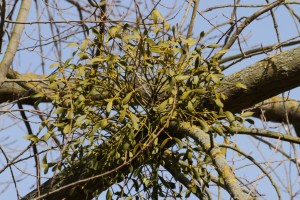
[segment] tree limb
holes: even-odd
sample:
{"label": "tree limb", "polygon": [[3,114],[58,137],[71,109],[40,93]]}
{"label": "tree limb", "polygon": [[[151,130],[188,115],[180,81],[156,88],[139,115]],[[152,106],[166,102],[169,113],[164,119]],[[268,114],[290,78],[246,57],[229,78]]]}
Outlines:
{"label": "tree limb", "polygon": [[[218,90],[227,96],[227,99],[224,104],[226,110],[230,110],[232,112],[238,112],[242,110],[281,93],[294,88],[300,85],[300,47],[287,51],[281,53],[275,56],[267,58],[261,61],[243,69],[235,73],[224,78],[224,81],[229,84],[222,85]],[[248,89],[244,89],[233,86],[238,82],[244,84]]]}
{"label": "tree limb", "polygon": [[[6,50],[3,58],[0,64],[0,85],[2,84],[5,78],[12,63],[20,41],[25,25],[26,24],[16,24],[14,27],[11,38],[10,38],[8,46]],[[29,11],[31,4],[31,0],[22,0],[21,7],[20,5],[20,10],[17,17],[17,22],[22,22],[26,21]]]}

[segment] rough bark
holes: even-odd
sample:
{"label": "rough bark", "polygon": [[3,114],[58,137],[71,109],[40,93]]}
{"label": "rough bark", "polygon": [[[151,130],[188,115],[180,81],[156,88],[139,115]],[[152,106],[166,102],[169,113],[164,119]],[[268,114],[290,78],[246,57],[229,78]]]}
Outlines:
{"label": "rough bark", "polygon": [[[225,108],[234,112],[238,112],[242,110],[281,93],[285,91],[290,90],[300,85],[300,47],[287,51],[275,56],[267,58],[259,62],[241,70],[223,79],[230,84],[223,85],[219,90],[219,91],[224,93],[228,98],[225,103]],[[234,84],[237,82],[243,83],[248,89],[243,89],[238,87],[234,87]]]}

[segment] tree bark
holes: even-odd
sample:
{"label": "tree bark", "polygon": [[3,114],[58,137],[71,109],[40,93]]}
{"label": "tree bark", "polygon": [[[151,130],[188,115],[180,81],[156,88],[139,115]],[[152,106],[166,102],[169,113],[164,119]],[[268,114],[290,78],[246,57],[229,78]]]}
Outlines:
{"label": "tree bark", "polygon": [[[242,110],[281,93],[294,88],[300,85],[300,47],[287,51],[275,56],[267,58],[255,64],[241,70],[240,71],[226,77],[224,81],[233,84],[227,84],[220,87],[219,92],[223,92],[228,98],[225,103],[225,109],[229,110],[233,112],[238,112]],[[233,85],[238,82],[244,84],[248,89],[242,89]]]}

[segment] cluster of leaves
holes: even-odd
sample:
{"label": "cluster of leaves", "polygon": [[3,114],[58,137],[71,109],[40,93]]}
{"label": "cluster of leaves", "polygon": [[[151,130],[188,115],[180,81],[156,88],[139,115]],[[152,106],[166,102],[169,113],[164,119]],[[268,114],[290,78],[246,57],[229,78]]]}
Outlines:
{"label": "cluster of leaves", "polygon": [[[169,126],[171,121],[179,123],[183,121],[198,125],[206,133],[227,137],[243,119],[223,110],[223,102],[227,97],[221,93],[217,92],[217,88],[223,83],[222,67],[218,65],[217,54],[206,59],[202,55],[203,50],[207,48],[217,48],[215,44],[208,46],[200,45],[196,39],[191,38],[185,39],[177,33],[175,27],[171,27],[156,9],[152,14],[153,23],[146,25],[131,26],[130,24],[116,24],[98,31],[97,27],[92,28],[93,37],[85,39],[81,44],[73,43],[68,45],[76,49],[73,54],[74,56],[66,61],[63,65],[55,64],[51,67],[57,67],[56,73],[49,77],[51,93],[41,94],[51,98],[56,108],[53,112],[53,119],[44,122],[41,128],[47,126],[48,132],[40,138],[27,138],[36,141],[40,140],[45,141],[57,136],[64,139],[60,146],[62,154],[61,160],[54,163],[48,163],[46,155],[43,160],[46,173],[51,166],[55,170],[64,166],[71,166],[73,162],[85,162],[86,170],[96,170],[103,169],[124,164],[132,164],[133,160],[147,161],[157,157],[159,153],[171,144],[176,144],[176,151],[183,155],[183,160],[187,160],[191,164],[196,160],[202,160],[206,157],[193,155],[195,148],[188,142],[183,143],[182,137],[178,137],[165,131]],[[135,183],[137,192],[140,184],[147,189],[152,183],[143,172],[142,167],[136,169],[134,177],[138,177],[139,183]],[[157,180],[168,189],[173,188],[171,181],[165,181],[162,175],[156,175]],[[199,178],[199,174],[195,167],[185,167],[183,171]],[[205,169],[200,177],[207,182],[208,178],[208,173]],[[158,171],[159,167],[152,171]],[[97,148],[101,145],[101,149]]]}

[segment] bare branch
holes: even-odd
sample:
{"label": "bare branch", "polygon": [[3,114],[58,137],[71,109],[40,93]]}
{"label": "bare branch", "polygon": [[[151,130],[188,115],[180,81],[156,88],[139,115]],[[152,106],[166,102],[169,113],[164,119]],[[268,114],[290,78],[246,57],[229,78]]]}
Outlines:
{"label": "bare branch", "polygon": [[[15,54],[19,45],[20,40],[25,26],[24,24],[16,24],[13,30],[11,38],[10,38],[8,46],[6,50],[3,58],[0,64],[0,85],[2,85],[3,81],[7,74],[10,66],[12,63],[15,56]],[[18,22],[22,22],[26,21],[29,11],[31,4],[31,0],[23,0],[21,4],[20,10],[16,21]]]}

